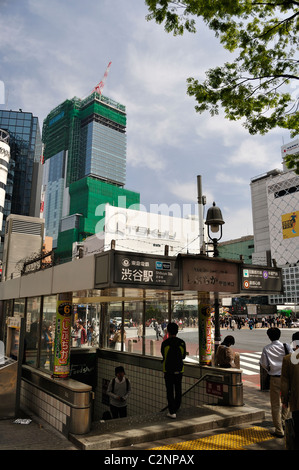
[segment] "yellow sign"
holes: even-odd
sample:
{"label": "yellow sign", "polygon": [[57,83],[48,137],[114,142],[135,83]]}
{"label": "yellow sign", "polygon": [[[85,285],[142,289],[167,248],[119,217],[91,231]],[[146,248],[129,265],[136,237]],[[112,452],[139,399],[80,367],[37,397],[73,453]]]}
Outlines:
{"label": "yellow sign", "polygon": [[56,319],[55,340],[55,348],[54,365],[53,378],[67,378],[70,373],[70,356],[71,334],[71,326],[72,304],[67,301],[57,301]]}
{"label": "yellow sign", "polygon": [[281,216],[282,221],[282,225],[283,239],[286,239],[295,237],[299,236],[299,211],[296,211],[289,213]]}

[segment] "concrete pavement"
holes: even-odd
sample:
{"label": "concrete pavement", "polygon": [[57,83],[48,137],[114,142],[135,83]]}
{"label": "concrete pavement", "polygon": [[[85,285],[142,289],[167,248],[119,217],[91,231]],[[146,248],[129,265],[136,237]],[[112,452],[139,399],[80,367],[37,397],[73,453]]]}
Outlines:
{"label": "concrete pavement", "polygon": [[[268,392],[261,392],[256,386],[244,385],[244,405],[236,407],[226,407],[210,405],[206,405],[194,408],[183,409],[178,413],[176,421],[167,418],[166,413],[157,413],[140,417],[131,417],[103,422],[94,423],[91,432],[85,435],[70,435],[68,440],[43,420],[27,412],[16,418],[31,418],[30,424],[16,424],[14,419],[0,420],[0,450],[115,450],[119,449],[134,450],[143,449],[152,447],[165,438],[174,440],[192,433],[214,433],[220,430],[227,432],[232,428],[248,426],[253,423],[273,431],[270,409]],[[263,450],[270,448],[277,450],[284,450],[284,439],[272,438]]]}

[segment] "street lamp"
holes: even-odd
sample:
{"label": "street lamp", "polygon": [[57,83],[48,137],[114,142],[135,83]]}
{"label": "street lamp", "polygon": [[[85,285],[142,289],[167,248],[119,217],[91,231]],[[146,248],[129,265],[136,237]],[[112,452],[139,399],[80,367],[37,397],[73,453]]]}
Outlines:
{"label": "street lamp", "polygon": [[[213,244],[213,249],[214,257],[219,257],[218,246],[218,242],[222,237],[222,225],[226,222],[224,222],[220,208],[216,206],[215,202],[213,202],[213,206],[208,209],[205,223],[208,227],[208,236]],[[215,314],[214,318],[215,324],[215,347],[214,349],[215,355],[221,340],[220,328],[219,315],[219,292],[214,292],[215,302]],[[216,237],[211,236],[210,231],[214,234],[218,233],[220,229],[220,236]]]}
{"label": "street lamp", "polygon": [[[218,247],[217,248],[218,242],[222,237],[222,225],[225,223],[222,217],[222,214],[220,208],[216,206],[215,202],[213,202],[213,206],[208,209],[207,214],[206,221],[205,223],[208,227],[208,236],[213,243],[214,257],[215,257],[219,256]],[[211,230],[212,234],[219,232],[219,228],[220,230],[220,235],[217,239],[217,237],[213,237],[209,234]]]}

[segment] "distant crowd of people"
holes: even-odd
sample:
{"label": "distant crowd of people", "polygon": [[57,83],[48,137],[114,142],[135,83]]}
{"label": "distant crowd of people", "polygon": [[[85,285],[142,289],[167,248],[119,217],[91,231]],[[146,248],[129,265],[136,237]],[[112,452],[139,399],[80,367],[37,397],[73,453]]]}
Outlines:
{"label": "distant crowd of people", "polygon": [[265,328],[276,327],[281,328],[290,327],[292,323],[293,319],[290,317],[280,316],[274,317],[276,316],[271,316],[259,318],[253,318],[234,316],[226,316],[220,318],[220,327],[234,330],[235,328],[240,329],[243,327],[249,327],[250,329],[255,328]]}

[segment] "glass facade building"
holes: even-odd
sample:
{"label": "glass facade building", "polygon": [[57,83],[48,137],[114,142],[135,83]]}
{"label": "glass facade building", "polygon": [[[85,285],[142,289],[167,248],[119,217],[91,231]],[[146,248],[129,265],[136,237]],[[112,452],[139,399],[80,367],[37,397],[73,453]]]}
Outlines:
{"label": "glass facade building", "polygon": [[82,154],[85,160],[84,176],[101,176],[101,178],[107,181],[115,182],[120,185],[125,184],[126,172],[126,142],[125,135],[115,130],[96,122],[91,122],[82,129]]}
{"label": "glass facade building", "polygon": [[[0,128],[8,132],[10,137],[10,159],[7,178],[5,202],[3,213],[3,225],[1,229],[1,239],[3,240],[6,219],[9,214],[13,214],[36,217],[40,216],[41,189],[42,179],[42,167],[41,163],[42,145],[40,129],[38,119],[29,112],[0,110]],[[1,258],[3,253],[0,253]]]}
{"label": "glass facade building", "polygon": [[44,204],[47,209],[44,213],[45,219],[45,224],[47,228],[47,234],[51,234],[50,236],[54,239],[58,239],[59,227],[59,222],[62,216],[64,189],[64,180],[65,158],[65,152],[62,151],[57,154],[47,161],[44,167],[44,181],[47,180],[47,190],[45,195]]}

